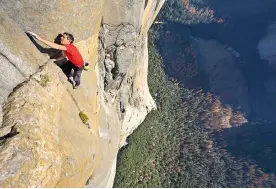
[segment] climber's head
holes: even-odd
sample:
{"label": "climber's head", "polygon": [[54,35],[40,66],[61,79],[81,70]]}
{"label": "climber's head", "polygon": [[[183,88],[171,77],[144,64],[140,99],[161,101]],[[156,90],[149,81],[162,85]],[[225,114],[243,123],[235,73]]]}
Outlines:
{"label": "climber's head", "polygon": [[72,34],[66,32],[62,34],[61,39],[61,44],[65,45],[66,44],[72,44],[74,42],[74,38]]}

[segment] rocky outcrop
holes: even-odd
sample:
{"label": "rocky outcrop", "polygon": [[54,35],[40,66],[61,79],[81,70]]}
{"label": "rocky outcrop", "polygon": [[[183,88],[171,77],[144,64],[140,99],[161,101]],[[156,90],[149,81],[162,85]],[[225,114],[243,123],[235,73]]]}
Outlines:
{"label": "rocky outcrop", "polygon": [[[37,74],[33,75],[29,80],[21,84],[13,93],[9,95],[8,101],[4,107],[4,121],[2,125],[1,134],[2,138],[1,143],[1,177],[0,182],[2,187],[24,187],[28,186],[32,187],[47,186],[51,186],[52,183],[57,183],[60,177],[62,161],[61,160],[61,151],[60,153],[58,131],[59,133],[58,120],[59,105],[61,94],[65,89],[59,81],[60,80],[50,76],[52,74],[47,71],[51,68],[48,67]],[[43,87],[42,86],[41,79],[47,75],[49,75],[49,83]],[[65,78],[60,75],[64,82]],[[50,62],[48,66],[53,66]],[[13,182],[18,179],[18,182]]]}
{"label": "rocky outcrop", "polygon": [[[119,147],[123,145],[127,137],[143,120],[149,111],[155,108],[155,104],[149,92],[147,82],[147,32],[154,19],[165,0],[137,0],[130,2],[126,0],[113,1],[87,0],[81,2],[56,0],[34,1],[24,0],[20,1],[10,0],[2,0],[0,4],[0,18],[1,26],[0,43],[1,79],[0,96],[1,110],[0,151],[0,166],[1,170],[0,187],[83,187],[87,181],[87,186],[100,187],[112,186],[115,173],[116,158]],[[85,60],[89,62],[91,69],[82,75],[82,86],[77,90],[73,90],[61,71],[46,54],[40,53],[36,47],[23,31],[31,30],[49,39],[54,40],[58,33],[66,31],[74,34],[76,38],[76,45],[81,52]],[[82,123],[79,114],[80,110],[85,112],[89,118],[88,127]],[[40,50],[47,47],[42,46]]]}

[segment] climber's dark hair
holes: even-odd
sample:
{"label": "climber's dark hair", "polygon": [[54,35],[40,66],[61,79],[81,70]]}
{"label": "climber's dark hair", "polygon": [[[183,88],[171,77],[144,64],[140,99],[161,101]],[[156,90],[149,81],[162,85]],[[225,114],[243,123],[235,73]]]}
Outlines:
{"label": "climber's dark hair", "polygon": [[74,38],[72,34],[66,32],[62,33],[68,37],[66,38],[70,41],[71,45],[74,41]]}

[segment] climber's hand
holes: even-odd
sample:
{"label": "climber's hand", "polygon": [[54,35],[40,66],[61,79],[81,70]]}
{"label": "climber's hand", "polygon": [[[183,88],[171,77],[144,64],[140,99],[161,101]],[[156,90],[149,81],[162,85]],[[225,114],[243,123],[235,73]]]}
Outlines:
{"label": "climber's hand", "polygon": [[30,31],[27,31],[27,33],[39,40],[41,40],[41,37],[34,33]]}

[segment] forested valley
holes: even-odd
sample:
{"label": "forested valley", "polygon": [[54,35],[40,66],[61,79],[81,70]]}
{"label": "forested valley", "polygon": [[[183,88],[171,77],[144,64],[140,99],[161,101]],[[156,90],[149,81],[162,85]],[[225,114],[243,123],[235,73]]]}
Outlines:
{"label": "forested valley", "polygon": [[128,139],[128,144],[120,150],[117,160],[117,168],[114,187],[236,187],[276,187],[276,179],[273,171],[268,171],[259,166],[257,162],[246,156],[235,156],[227,148],[227,143],[220,137],[221,133],[231,128],[239,128],[252,123],[248,118],[247,113],[233,104],[228,104],[210,90],[210,82],[197,63],[197,54],[194,49],[194,38],[189,30],[181,27],[175,28],[175,24],[182,24],[187,26],[199,24],[224,24],[225,18],[216,17],[215,10],[196,1],[182,0],[171,0],[166,2],[157,19],[158,23],[154,24],[149,33],[149,65],[148,82],[151,94],[155,99],[157,106],[157,110],[152,111],[138,128]]}

